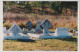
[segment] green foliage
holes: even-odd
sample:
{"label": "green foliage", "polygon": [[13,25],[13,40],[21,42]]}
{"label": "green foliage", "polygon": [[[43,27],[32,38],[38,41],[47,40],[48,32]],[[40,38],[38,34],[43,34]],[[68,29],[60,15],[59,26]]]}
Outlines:
{"label": "green foliage", "polygon": [[8,30],[11,26],[11,24],[4,24],[3,27],[6,27]]}
{"label": "green foliage", "polygon": [[30,13],[32,9],[31,4],[30,6],[29,1],[26,1],[25,4],[25,8],[26,8],[28,13]]}
{"label": "green foliage", "polygon": [[9,7],[13,5],[16,5],[18,3],[15,1],[7,1],[5,2],[4,0],[3,5],[4,3],[4,7]]}
{"label": "green foliage", "polygon": [[25,1],[19,1],[18,4],[21,5],[25,5]]}
{"label": "green foliage", "polygon": [[[78,10],[75,8],[79,7],[77,5],[77,2],[73,1],[72,3],[72,1],[68,2],[63,1],[65,2],[61,2],[61,7],[73,9]],[[75,3],[75,4],[74,5],[74,3]]]}
{"label": "green foliage", "polygon": [[60,14],[62,10],[61,7],[61,2],[53,2],[51,3],[51,7],[55,12],[55,14]]}
{"label": "green foliage", "polygon": [[13,5],[21,5],[19,6],[23,5],[25,7],[24,10],[25,8],[27,12],[30,13],[32,12],[32,9],[39,8],[41,8],[41,11],[38,12],[41,12],[42,14],[45,13],[49,13],[46,11],[47,12],[43,11],[47,8],[45,7],[52,9],[54,12],[54,14],[62,14],[62,9],[64,8],[68,9],[67,8],[77,11],[77,6],[78,8],[77,3],[76,1],[70,2],[65,2],[61,1],[63,2],[59,1],[53,1],[55,2],[51,1],[4,1],[3,3],[4,7],[11,7],[9,6],[13,7]]}

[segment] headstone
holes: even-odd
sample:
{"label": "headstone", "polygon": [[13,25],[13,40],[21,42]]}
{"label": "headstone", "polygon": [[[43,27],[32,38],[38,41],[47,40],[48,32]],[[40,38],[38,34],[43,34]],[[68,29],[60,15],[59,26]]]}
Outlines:
{"label": "headstone", "polygon": [[28,21],[26,24],[28,30],[31,31],[31,29],[33,25],[31,21]]}
{"label": "headstone", "polygon": [[58,36],[67,36],[68,34],[68,28],[57,28],[55,32],[55,35]]}
{"label": "headstone", "polygon": [[26,30],[27,29],[23,28],[23,34],[26,34]]}
{"label": "headstone", "polygon": [[8,34],[9,33],[6,29],[6,27],[3,27],[3,31],[4,35]]}
{"label": "headstone", "polygon": [[42,24],[41,24],[44,30],[43,31],[44,35],[49,35],[49,29],[52,25],[51,24],[48,20],[47,18]]}
{"label": "headstone", "polygon": [[36,33],[39,33],[37,32],[41,33],[42,31],[41,27],[40,26],[41,23],[39,19],[37,22],[37,26],[35,30]]}
{"label": "headstone", "polygon": [[6,29],[6,27],[3,27],[3,33],[5,33]]}
{"label": "headstone", "polygon": [[14,36],[19,35],[18,33],[22,32],[22,29],[15,23],[9,30],[9,32],[12,32]]}

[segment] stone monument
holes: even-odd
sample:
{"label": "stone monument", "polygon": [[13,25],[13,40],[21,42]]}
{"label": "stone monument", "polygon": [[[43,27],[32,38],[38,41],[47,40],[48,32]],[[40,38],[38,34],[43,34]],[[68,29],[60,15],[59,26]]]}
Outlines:
{"label": "stone monument", "polygon": [[22,31],[22,29],[15,23],[8,31],[9,32],[7,37],[7,35],[3,37],[5,38],[3,39],[11,39],[9,40],[13,39],[11,40],[18,39],[29,39],[29,37],[28,36],[23,34]]}
{"label": "stone monument", "polygon": [[68,28],[57,28],[54,35],[57,36],[64,38],[65,37],[72,37],[72,35],[68,35]]}
{"label": "stone monument", "polygon": [[49,35],[49,29],[52,25],[51,24],[48,20],[47,18],[41,25],[43,27],[43,31],[44,35]]}
{"label": "stone monument", "polygon": [[35,33],[42,33],[42,30],[40,26],[41,23],[39,19],[37,22],[37,26],[35,30]]}
{"label": "stone monument", "polygon": [[[71,38],[73,36],[69,35],[68,34],[68,28],[57,28],[55,32],[56,33],[50,33],[49,29],[52,25],[51,24],[48,20],[47,18],[41,25],[43,28],[43,33],[39,34],[35,33],[36,34],[32,33],[27,33],[29,37],[31,37],[37,39],[49,39],[62,38]],[[39,27],[38,26],[38,28],[39,28]]]}
{"label": "stone monument", "polygon": [[31,21],[28,21],[26,24],[28,30],[31,31],[31,29],[33,25]]}
{"label": "stone monument", "polygon": [[6,27],[3,27],[3,33],[6,33]]}
{"label": "stone monument", "polygon": [[22,32],[22,30],[16,23],[8,30],[10,33],[11,31],[14,36],[19,35],[18,33]]}

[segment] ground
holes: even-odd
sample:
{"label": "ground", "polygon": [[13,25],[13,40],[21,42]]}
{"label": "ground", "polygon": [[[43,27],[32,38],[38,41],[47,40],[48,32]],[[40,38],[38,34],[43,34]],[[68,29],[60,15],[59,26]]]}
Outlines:
{"label": "ground", "polygon": [[72,37],[74,38],[66,38],[52,39],[44,39],[34,40],[28,41],[30,40],[4,40],[3,43],[3,50],[6,51],[77,51],[77,45],[78,47],[77,42],[77,37]]}

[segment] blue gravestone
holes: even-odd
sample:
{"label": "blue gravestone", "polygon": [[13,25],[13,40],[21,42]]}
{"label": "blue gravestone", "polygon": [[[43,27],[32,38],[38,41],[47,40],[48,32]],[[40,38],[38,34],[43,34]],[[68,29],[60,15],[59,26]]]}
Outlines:
{"label": "blue gravestone", "polygon": [[43,29],[44,36],[45,35],[49,35],[49,29],[52,25],[51,24],[48,20],[47,18],[41,25],[42,25]]}
{"label": "blue gravestone", "polygon": [[37,22],[37,26],[35,30],[36,34],[38,32],[40,32],[41,34],[42,30],[40,26],[41,22],[39,19]]}
{"label": "blue gravestone", "polygon": [[31,21],[28,21],[26,24],[28,30],[31,31],[31,29],[33,25]]}
{"label": "blue gravestone", "polygon": [[14,36],[19,35],[18,33],[22,32],[22,30],[16,23],[8,30],[13,33]]}

